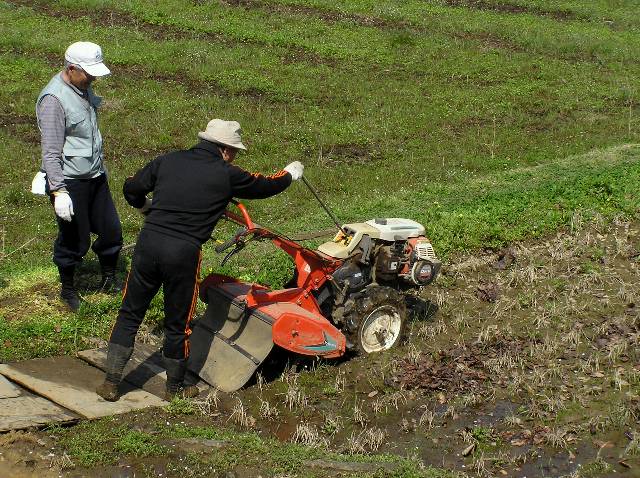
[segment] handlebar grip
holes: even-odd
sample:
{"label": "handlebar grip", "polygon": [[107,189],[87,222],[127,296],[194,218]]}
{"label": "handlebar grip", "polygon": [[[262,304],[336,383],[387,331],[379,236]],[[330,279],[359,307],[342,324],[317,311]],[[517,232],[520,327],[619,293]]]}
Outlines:
{"label": "handlebar grip", "polygon": [[218,245],[214,248],[217,253],[220,253],[231,247],[235,244],[236,240],[236,237],[234,236],[222,244]]}
{"label": "handlebar grip", "polygon": [[247,230],[246,228],[240,228],[233,237],[232,237],[222,244],[218,245],[214,248],[217,253],[220,253],[231,247],[235,244],[236,244],[240,236],[244,234]]}

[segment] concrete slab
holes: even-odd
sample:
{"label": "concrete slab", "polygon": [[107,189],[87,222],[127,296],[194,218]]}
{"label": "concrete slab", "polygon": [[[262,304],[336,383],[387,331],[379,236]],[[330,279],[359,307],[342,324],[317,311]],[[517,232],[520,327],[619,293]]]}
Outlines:
{"label": "concrete slab", "polygon": [[20,391],[17,387],[4,377],[5,376],[0,375],[0,399],[12,398],[20,396]]}
{"label": "concrete slab", "polygon": [[95,393],[95,389],[104,379],[104,375],[100,370],[72,357],[63,356],[31,360],[9,364],[0,364],[0,373],[12,380],[40,395],[84,417],[92,419],[150,407],[167,405],[167,402],[145,391],[137,389],[124,381],[121,389],[124,393],[118,402],[108,402],[104,400]]}
{"label": "concrete slab", "polygon": [[[132,355],[124,371],[123,380],[159,397],[163,397],[165,392],[166,376],[166,372],[162,364],[161,353],[155,348],[149,345],[143,344],[136,344]],[[78,353],[78,357],[92,365],[104,371],[107,357],[107,347],[85,350]]]}
{"label": "concrete slab", "polygon": [[[152,346],[145,344],[136,344],[132,355],[125,369],[122,379],[159,397],[164,397],[166,381],[166,372],[163,364],[160,350]],[[78,353],[78,357],[92,365],[104,371],[106,367],[107,347],[85,350]],[[210,386],[201,380],[198,387],[201,392],[207,390]]]}
{"label": "concrete slab", "polygon": [[24,389],[18,397],[6,398],[0,400],[0,432],[6,431],[40,426],[53,423],[65,423],[74,421],[79,419],[79,416],[63,408],[44,398],[35,396]]}

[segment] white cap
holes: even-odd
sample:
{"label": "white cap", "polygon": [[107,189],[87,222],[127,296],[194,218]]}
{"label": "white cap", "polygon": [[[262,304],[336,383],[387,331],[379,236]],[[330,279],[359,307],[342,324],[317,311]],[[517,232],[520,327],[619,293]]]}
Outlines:
{"label": "white cap", "polygon": [[65,60],[70,63],[79,66],[91,76],[98,77],[109,75],[112,72],[104,65],[102,51],[100,46],[91,42],[75,42],[66,49],[65,56]]}
{"label": "white cap", "polygon": [[241,140],[241,131],[240,124],[236,121],[227,121],[220,119],[214,119],[209,122],[205,130],[198,133],[198,138],[239,149],[246,150],[245,146]]}

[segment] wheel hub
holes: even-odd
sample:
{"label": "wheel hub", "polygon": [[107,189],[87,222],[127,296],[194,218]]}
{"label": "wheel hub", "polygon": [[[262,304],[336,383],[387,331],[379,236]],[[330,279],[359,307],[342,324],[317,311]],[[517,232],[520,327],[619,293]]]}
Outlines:
{"label": "wheel hub", "polygon": [[364,318],[362,326],[360,330],[360,341],[365,352],[369,353],[390,349],[399,338],[402,326],[402,318],[395,308],[389,305],[383,305],[373,310],[369,315]]}

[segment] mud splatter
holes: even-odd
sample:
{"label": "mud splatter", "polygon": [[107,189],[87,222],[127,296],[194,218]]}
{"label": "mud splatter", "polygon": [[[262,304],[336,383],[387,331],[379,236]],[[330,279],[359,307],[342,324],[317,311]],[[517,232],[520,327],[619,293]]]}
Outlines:
{"label": "mud splatter", "polygon": [[480,300],[486,302],[495,302],[498,298],[499,294],[499,290],[498,285],[494,282],[481,282],[476,289],[476,297]]}
{"label": "mud splatter", "polygon": [[401,365],[402,371],[386,384],[407,389],[425,389],[433,391],[446,391],[450,392],[479,389],[482,383],[490,379],[482,363],[479,359],[470,349],[460,348],[449,351],[440,351],[435,358],[428,356],[422,356],[417,362],[413,363],[407,360],[403,361]]}

